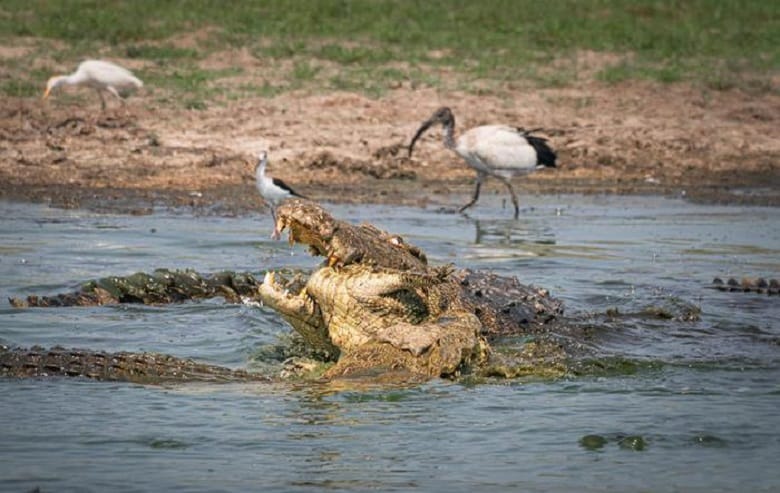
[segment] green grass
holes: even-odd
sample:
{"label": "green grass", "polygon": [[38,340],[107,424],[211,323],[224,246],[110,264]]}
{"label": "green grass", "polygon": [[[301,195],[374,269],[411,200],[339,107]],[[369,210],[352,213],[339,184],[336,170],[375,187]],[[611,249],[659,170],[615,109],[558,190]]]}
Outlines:
{"label": "green grass", "polygon": [[[278,0],[250,1],[186,0],[133,0],[108,2],[79,0],[5,0],[0,6],[0,40],[22,36],[63,41],[68,46],[50,54],[55,60],[78,59],[106,47],[117,57],[148,59],[159,63],[161,79],[170,75],[178,79],[170,84],[201,97],[207,82],[219,77],[184,68],[216,51],[245,46],[256,58],[293,61],[289,84],[266,83],[260,93],[276,94],[277,89],[349,89],[379,96],[398,79],[409,80],[414,86],[464,87],[478,80],[518,83],[524,81],[541,86],[563,86],[577,81],[577,70],[560,63],[555,71],[547,70],[550,60],[566,60],[580,49],[626,56],[614,65],[604,67],[596,76],[609,84],[637,78],[669,83],[687,80],[713,89],[739,87],[771,87],[765,82],[780,69],[780,2],[764,0],[371,0]],[[192,46],[178,47],[170,40],[206,28],[207,39]],[[437,67],[453,68],[460,81],[443,80],[434,75]],[[322,68],[318,61],[343,67],[337,74]],[[22,84],[10,89],[26,92]],[[392,64],[394,71],[382,70]]]}
{"label": "green grass", "polygon": [[320,70],[320,68],[315,66],[308,60],[304,60],[296,62],[293,70],[293,74],[296,79],[303,80],[313,80],[317,74]]}
{"label": "green grass", "polygon": [[[241,74],[244,70],[240,67],[217,70],[203,70],[194,65],[186,64],[181,64],[164,71],[155,70],[147,71],[139,71],[138,75],[144,80],[146,85],[153,87],[157,90],[162,89],[169,89],[171,94],[177,94],[183,106],[189,109],[204,109],[208,107],[209,102],[217,100],[223,96],[228,99],[232,99],[230,97],[219,83],[220,78],[228,78]],[[165,97],[161,101],[166,102]]]}
{"label": "green grass", "polygon": [[190,48],[178,48],[169,44],[160,45],[146,44],[129,44],[124,51],[126,57],[131,58],[146,59],[160,61],[166,61],[180,59],[196,59],[200,56],[198,50]]}
{"label": "green grass", "polygon": [[617,83],[632,79],[650,79],[666,83],[677,82],[685,79],[686,70],[678,64],[672,63],[655,65],[635,63],[625,60],[624,61],[606,68],[597,74],[599,79],[610,83]]}
{"label": "green grass", "polygon": [[14,97],[25,97],[40,96],[42,93],[42,86],[37,86],[27,79],[23,80],[15,79],[0,80],[0,93]]}

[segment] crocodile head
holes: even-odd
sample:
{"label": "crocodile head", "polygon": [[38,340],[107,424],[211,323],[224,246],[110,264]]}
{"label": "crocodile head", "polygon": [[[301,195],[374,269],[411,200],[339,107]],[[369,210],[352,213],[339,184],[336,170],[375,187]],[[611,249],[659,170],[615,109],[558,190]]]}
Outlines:
{"label": "crocodile head", "polygon": [[427,260],[423,252],[418,248],[405,242],[400,236],[388,234],[369,224],[356,226],[334,218],[317,203],[304,199],[295,198],[286,200],[277,208],[275,230],[281,232],[288,230],[290,243],[302,243],[308,245],[312,254],[326,257],[328,266],[342,266],[354,263],[361,263],[404,270],[417,269],[426,269]]}

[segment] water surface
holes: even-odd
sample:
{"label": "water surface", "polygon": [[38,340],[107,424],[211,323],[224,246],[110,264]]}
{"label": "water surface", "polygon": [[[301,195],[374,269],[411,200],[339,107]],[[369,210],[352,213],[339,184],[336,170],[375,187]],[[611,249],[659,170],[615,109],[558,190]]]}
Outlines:
{"label": "water surface", "polygon": [[[636,363],[626,371],[557,380],[532,380],[473,385],[438,380],[410,388],[342,388],[281,384],[157,387],[67,379],[0,380],[0,414],[5,425],[0,436],[0,491],[86,491],[563,491],[778,491],[780,482],[776,464],[780,449],[780,297],[707,290],[713,276],[780,276],[780,214],[773,208],[707,206],[654,197],[539,196],[516,222],[495,197],[484,197],[470,217],[395,206],[328,206],[335,216],[355,222],[369,221],[424,248],[432,262],[487,269],[545,287],[565,301],[568,316],[600,323],[595,343],[601,352]],[[202,272],[230,269],[261,273],[267,268],[316,266],[304,248],[270,240],[270,219],[264,214],[234,218],[193,216],[185,211],[158,210],[150,216],[123,216],[0,201],[0,298],[70,291],[87,279],[157,268],[193,268]],[[0,343],[17,346],[34,345],[163,352],[233,367],[262,365],[263,353],[290,329],[270,310],[212,301],[155,307],[132,305],[84,308],[15,309],[0,305]],[[637,316],[646,306],[699,306],[702,318],[691,322]],[[610,308],[627,316],[607,324],[602,314]]]}

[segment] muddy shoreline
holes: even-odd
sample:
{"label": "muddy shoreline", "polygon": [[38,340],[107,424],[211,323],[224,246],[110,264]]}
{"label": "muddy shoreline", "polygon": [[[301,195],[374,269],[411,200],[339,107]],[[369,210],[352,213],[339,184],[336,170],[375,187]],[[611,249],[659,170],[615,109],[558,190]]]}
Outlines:
{"label": "muddy shoreline", "polygon": [[[533,194],[650,194],[684,198],[695,202],[780,206],[780,96],[773,92],[754,94],[736,91],[707,92],[692,86],[637,83],[610,86],[588,83],[580,87],[522,91],[500,97],[399,89],[378,100],[351,93],[295,94],[244,100],[194,111],[159,104],[152,90],[133,96],[125,107],[115,106],[103,112],[92,92],[75,90],[75,96],[42,102],[37,98],[8,98],[0,104],[0,199],[42,202],[53,206],[145,214],[155,207],[191,207],[197,214],[246,214],[264,207],[253,185],[254,156],[259,149],[269,149],[269,171],[311,198],[329,202],[382,203],[441,208],[465,204],[473,190],[474,172],[441,145],[439,131],[431,131],[419,143],[411,160],[404,150],[415,130],[439,105],[451,105],[456,116],[456,131],[487,123],[509,123],[528,128],[539,127],[557,153],[559,166],[513,180],[523,207],[533,206]],[[503,185],[489,180],[482,192],[504,194]]]}
{"label": "muddy shoreline", "polygon": [[[89,187],[76,186],[30,185],[0,186],[0,200],[41,203],[57,208],[71,209],[80,208],[98,212],[143,215],[152,214],[156,208],[187,209],[197,215],[239,216],[262,211],[265,206],[259,198],[253,185],[243,184],[195,190]],[[533,207],[533,196],[540,194],[573,194],[656,195],[687,200],[694,203],[780,207],[779,185],[767,186],[768,182],[776,177],[757,176],[735,183],[690,187],[682,185],[675,187],[663,187],[640,183],[625,183],[614,185],[590,181],[571,181],[564,184],[521,184],[518,188],[522,208]],[[306,195],[316,200],[333,203],[350,203],[393,204],[436,209],[454,208],[466,202],[472,192],[472,183],[468,181],[446,182],[402,182],[388,180],[369,183],[354,184],[349,187],[310,186],[305,188]],[[484,187],[483,195],[496,194],[503,197],[504,190],[497,186]]]}

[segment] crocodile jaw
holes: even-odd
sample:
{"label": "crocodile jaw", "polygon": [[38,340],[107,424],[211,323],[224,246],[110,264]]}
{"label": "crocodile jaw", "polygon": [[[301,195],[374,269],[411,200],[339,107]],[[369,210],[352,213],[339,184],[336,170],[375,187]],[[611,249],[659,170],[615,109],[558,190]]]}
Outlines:
{"label": "crocodile jaw", "polygon": [[277,208],[276,214],[275,231],[281,234],[284,230],[289,230],[289,244],[302,243],[308,245],[314,255],[328,256],[329,244],[334,234],[336,221],[327,212],[320,208],[317,204],[304,199],[288,199]]}
{"label": "crocodile jaw", "polygon": [[270,271],[265,274],[263,282],[258,289],[258,294],[262,302],[280,313],[307,342],[316,347],[331,351],[335,350],[328,334],[327,325],[324,320],[319,306],[315,299],[309,295],[305,287],[298,293],[292,293],[277,282],[275,274]]}

